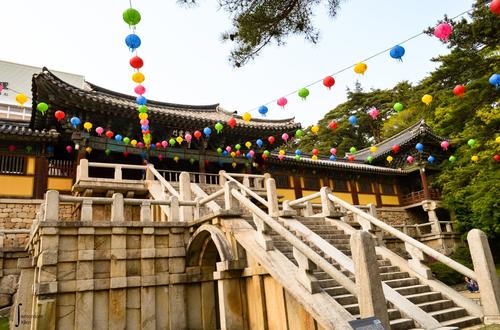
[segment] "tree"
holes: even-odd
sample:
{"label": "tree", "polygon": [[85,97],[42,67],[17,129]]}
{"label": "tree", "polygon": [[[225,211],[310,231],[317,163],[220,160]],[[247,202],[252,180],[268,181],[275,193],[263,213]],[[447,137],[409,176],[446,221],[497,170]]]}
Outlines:
{"label": "tree", "polygon": [[[233,27],[229,31],[222,34],[222,40],[235,43],[235,48],[231,51],[230,60],[234,66],[239,67],[258,56],[262,49],[273,42],[279,45],[285,45],[287,37],[298,34],[314,44],[318,42],[319,33],[312,23],[313,11],[320,3],[326,3],[330,16],[335,17],[340,6],[341,0],[219,0],[219,6],[231,15]],[[180,4],[189,5],[196,4],[198,0],[178,0]]]}

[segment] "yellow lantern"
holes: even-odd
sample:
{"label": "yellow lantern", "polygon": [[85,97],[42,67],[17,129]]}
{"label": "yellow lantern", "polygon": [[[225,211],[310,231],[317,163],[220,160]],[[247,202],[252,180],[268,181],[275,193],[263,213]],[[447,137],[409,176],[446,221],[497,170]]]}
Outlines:
{"label": "yellow lantern", "polygon": [[318,133],[320,128],[318,127],[320,126],[315,125],[311,127],[311,131],[313,134],[317,134]]}
{"label": "yellow lantern", "polygon": [[366,64],[361,62],[362,63],[357,63],[354,67],[354,72],[358,74],[364,75],[367,69],[367,65]]}
{"label": "yellow lantern", "polygon": [[25,94],[21,93],[17,94],[15,98],[16,102],[18,102],[22,107],[23,105],[23,104],[27,102],[28,98]]}
{"label": "yellow lantern", "polygon": [[281,149],[280,151],[279,149],[279,155],[285,155],[286,151],[285,153],[285,150]]}
{"label": "yellow lantern", "polygon": [[183,144],[181,143],[185,140],[180,136],[179,135],[176,139],[176,140],[178,144]]}
{"label": "yellow lantern", "polygon": [[371,146],[370,148],[370,152],[373,153],[374,153],[379,149],[375,146]]}
{"label": "yellow lantern", "polygon": [[312,155],[311,159],[315,161],[319,158],[315,155]]}
{"label": "yellow lantern", "polygon": [[142,120],[148,119],[148,114],[146,113],[139,113],[139,118]]}
{"label": "yellow lantern", "polygon": [[253,145],[252,144],[250,141],[247,141],[245,144],[246,147],[249,148]]}
{"label": "yellow lantern", "polygon": [[179,156],[174,156],[173,160],[177,163],[179,160],[180,159]]}
{"label": "yellow lantern", "polygon": [[86,147],[85,150],[87,153],[91,153],[92,152],[92,148],[90,147]]}
{"label": "yellow lantern", "polygon": [[393,157],[391,156],[387,156],[387,158],[386,159],[389,164],[393,161]]}
{"label": "yellow lantern", "polygon": [[135,147],[137,144],[138,143],[137,140],[133,139],[130,143],[131,145]]}
{"label": "yellow lantern", "polygon": [[479,160],[479,157],[476,155],[474,155],[471,157],[471,161],[476,162],[480,161]]}
{"label": "yellow lantern", "polygon": [[246,122],[247,122],[251,121],[252,117],[250,113],[246,112],[242,115],[242,119]]}
{"label": "yellow lantern", "polygon": [[232,162],[232,164],[231,164],[233,168],[236,168],[237,164],[236,162]]}
{"label": "yellow lantern", "polygon": [[423,103],[427,105],[427,106],[430,105],[433,99],[434,98],[430,95],[429,94],[425,94],[422,98],[423,99],[421,99]]}
{"label": "yellow lantern", "polygon": [[87,132],[91,132],[90,131],[93,126],[92,123],[88,122],[85,122],[83,126],[85,130],[86,128]]}
{"label": "yellow lantern", "polygon": [[135,72],[132,76],[132,80],[136,83],[140,84],[141,83],[145,80],[145,75],[140,72]]}
{"label": "yellow lantern", "polygon": [[498,136],[495,140],[496,143],[500,144],[500,136]]}
{"label": "yellow lantern", "polygon": [[232,158],[235,158],[236,156],[236,154],[233,150],[230,154]]}

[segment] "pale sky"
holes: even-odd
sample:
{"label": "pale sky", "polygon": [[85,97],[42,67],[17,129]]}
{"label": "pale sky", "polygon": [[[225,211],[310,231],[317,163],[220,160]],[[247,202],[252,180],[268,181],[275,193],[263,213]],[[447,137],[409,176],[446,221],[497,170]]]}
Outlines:
{"label": "pale sky", "polygon": [[[146,98],[162,101],[189,104],[207,104],[220,103],[226,110],[237,110],[240,114],[291,92],[391,46],[435,24],[445,13],[452,17],[470,8],[473,0],[348,0],[344,2],[338,17],[331,21],[323,4],[318,7],[315,21],[321,32],[320,43],[313,45],[297,37],[289,39],[287,45],[280,47],[268,47],[253,61],[239,69],[233,68],[227,60],[231,44],[221,44],[220,33],[231,28],[228,14],[218,8],[215,0],[201,0],[198,7],[188,9],[181,7],[174,1],[133,0],[133,6],[141,12],[142,20],[137,27],[137,33],[143,41],[138,53],[144,60]],[[123,41],[130,28],[122,21],[122,13],[128,6],[128,0],[18,0],[12,1],[2,0],[0,8],[2,29],[2,43],[0,59],[84,75],[87,81],[109,89],[133,95],[134,84],[130,78],[133,71],[128,62],[132,55]],[[305,102],[296,95],[289,97],[285,111],[278,107],[274,101],[270,104],[268,118],[281,118],[294,117],[306,127],[322,118],[326,112],[345,100],[347,86],[353,87],[357,78],[364,88],[387,88],[402,80],[417,82],[435,67],[429,58],[449,51],[434,37],[422,36],[403,45],[407,49],[402,63],[390,58],[388,53],[367,62],[368,69],[364,77],[359,77],[351,69],[335,77],[336,85],[329,92],[321,83],[310,89],[310,95]],[[255,109],[252,116],[261,117]]]}

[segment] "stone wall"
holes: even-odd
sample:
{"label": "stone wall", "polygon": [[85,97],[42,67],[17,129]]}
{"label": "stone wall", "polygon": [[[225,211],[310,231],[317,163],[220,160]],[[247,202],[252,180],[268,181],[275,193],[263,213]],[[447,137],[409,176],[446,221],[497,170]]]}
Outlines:
{"label": "stone wall", "polygon": [[415,224],[424,222],[429,220],[427,219],[419,219],[413,214],[409,212],[402,208],[396,207],[391,208],[387,207],[382,208],[377,208],[377,215],[379,219],[383,221],[392,226],[407,224]]}

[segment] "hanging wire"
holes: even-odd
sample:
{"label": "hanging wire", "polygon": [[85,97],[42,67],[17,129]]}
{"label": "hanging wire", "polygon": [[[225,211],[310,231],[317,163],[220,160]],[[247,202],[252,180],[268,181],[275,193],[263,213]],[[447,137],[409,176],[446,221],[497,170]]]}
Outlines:
{"label": "hanging wire", "polygon": [[[368,57],[348,66],[341,69],[329,75],[331,76],[335,76],[348,70],[355,66],[359,63],[368,61],[387,52],[391,50],[395,46],[391,46]],[[421,32],[414,35],[398,43],[395,43],[395,45],[399,45],[404,44],[420,36],[425,34],[425,32]],[[252,113],[258,110],[261,105],[268,105],[275,102],[279,99],[275,98],[264,103],[258,106],[252,108],[246,112]],[[472,11],[473,8],[462,12],[449,19],[453,20],[466,14]],[[300,88],[305,88],[310,87],[318,83],[323,81],[323,77],[302,87]],[[298,89],[281,96],[286,97],[293,95],[297,93],[299,89]]]}

